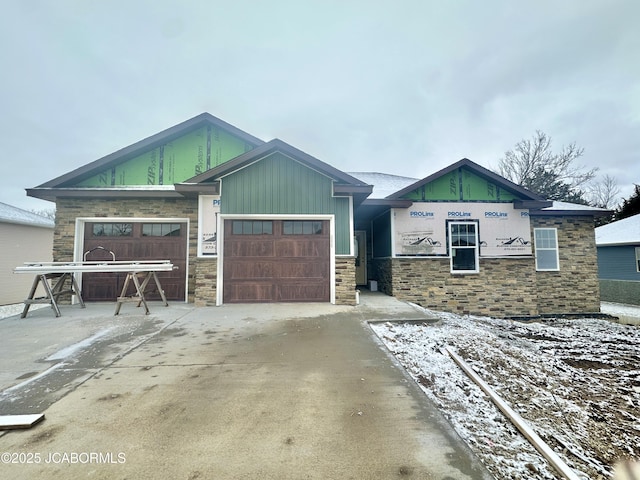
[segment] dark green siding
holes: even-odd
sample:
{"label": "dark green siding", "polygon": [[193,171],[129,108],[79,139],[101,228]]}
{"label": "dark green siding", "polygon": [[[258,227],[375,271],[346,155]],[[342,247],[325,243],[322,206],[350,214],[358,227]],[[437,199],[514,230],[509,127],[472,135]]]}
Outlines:
{"label": "dark green siding", "polygon": [[222,179],[221,188],[221,214],[335,214],[336,254],[350,254],[350,230],[349,199],[345,197],[332,197],[332,179],[318,173],[280,153],[275,153]]}

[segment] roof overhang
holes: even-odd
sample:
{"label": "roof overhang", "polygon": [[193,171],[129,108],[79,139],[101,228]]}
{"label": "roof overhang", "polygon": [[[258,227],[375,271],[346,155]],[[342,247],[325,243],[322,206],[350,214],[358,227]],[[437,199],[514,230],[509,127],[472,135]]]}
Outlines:
{"label": "roof overhang", "polygon": [[619,247],[623,246],[636,247],[640,247],[640,238],[638,241],[632,242],[619,242],[603,243],[599,243],[596,237],[596,247]]}
{"label": "roof overhang", "polygon": [[111,199],[116,198],[180,198],[184,196],[179,193],[172,187],[164,189],[133,189],[129,188],[125,189],[111,188],[45,188],[39,187],[27,189],[26,190],[28,196],[48,201],[55,202],[57,198],[107,198]]}
{"label": "roof overhang", "polygon": [[201,195],[220,195],[220,181],[214,181],[216,182],[196,184],[190,183],[181,183],[175,184],[175,191],[186,197],[191,197]]}
{"label": "roof overhang", "polygon": [[378,216],[393,208],[409,208],[414,202],[410,200],[400,199],[366,199],[356,208],[354,215],[357,223],[369,221]]}
{"label": "roof overhang", "polygon": [[515,209],[527,209],[532,210],[550,207],[553,205],[553,201],[521,200],[515,200],[513,203]]}
{"label": "roof overhang", "polygon": [[529,213],[530,216],[588,216],[597,217],[608,216],[614,213],[610,210],[594,209],[559,209],[543,208],[545,209],[534,210],[530,210]]}

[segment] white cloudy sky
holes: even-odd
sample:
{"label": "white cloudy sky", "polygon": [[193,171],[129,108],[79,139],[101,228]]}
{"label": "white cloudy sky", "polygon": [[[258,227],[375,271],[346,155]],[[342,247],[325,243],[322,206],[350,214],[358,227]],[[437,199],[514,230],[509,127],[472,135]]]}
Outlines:
{"label": "white cloudy sky", "polygon": [[375,171],[422,178],[466,156],[490,169],[519,140],[531,137],[538,128],[551,136],[557,149],[574,141],[586,150],[582,162],[616,178],[625,198],[640,180],[640,4],[635,0],[458,0],[271,0],[183,0],[6,0],[0,4],[0,143],[5,174],[0,178],[0,201],[27,209],[50,209],[53,204],[26,197],[24,191],[205,111],[265,140],[277,137],[344,171]]}

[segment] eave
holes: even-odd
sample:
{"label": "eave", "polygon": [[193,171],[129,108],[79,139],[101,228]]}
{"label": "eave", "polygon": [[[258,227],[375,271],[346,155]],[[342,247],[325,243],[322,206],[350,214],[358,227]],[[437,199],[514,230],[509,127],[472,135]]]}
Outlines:
{"label": "eave", "polygon": [[358,222],[364,222],[369,221],[374,218],[393,208],[409,208],[414,203],[410,200],[398,199],[366,199],[355,209],[355,216]]}
{"label": "eave", "polygon": [[613,211],[603,210],[590,210],[582,209],[570,210],[572,209],[560,210],[561,209],[551,210],[542,209],[540,210],[530,210],[529,213],[530,216],[589,216],[596,217],[607,216],[613,214]]}
{"label": "eave", "polygon": [[151,190],[147,189],[128,189],[106,188],[45,188],[38,187],[34,188],[26,189],[27,196],[55,202],[57,198],[89,198],[93,199],[102,198],[108,199],[121,198],[180,198],[184,197],[174,189]]}
{"label": "eave", "polygon": [[550,207],[553,205],[553,201],[543,200],[545,201],[529,200],[514,200],[513,203],[515,209],[538,209]]}
{"label": "eave", "polygon": [[216,181],[217,182],[196,184],[188,183],[179,183],[174,185],[176,192],[177,192],[186,197],[191,197],[201,195],[220,195],[220,182]]}

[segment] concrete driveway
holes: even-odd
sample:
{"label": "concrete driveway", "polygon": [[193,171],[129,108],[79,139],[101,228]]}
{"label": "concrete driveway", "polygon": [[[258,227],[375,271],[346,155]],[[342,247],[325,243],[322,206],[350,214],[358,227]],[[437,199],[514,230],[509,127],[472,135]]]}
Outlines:
{"label": "concrete driveway", "polygon": [[0,478],[190,479],[472,479],[491,478],[417,386],[384,350],[365,322],[371,319],[419,319],[423,314],[389,296],[368,293],[357,307],[310,304],[238,305],[204,308],[181,304],[164,307],[154,303],[150,316],[141,315],[131,306],[114,318],[113,305],[89,304],[86,309],[63,307],[63,316],[56,319],[48,309],[36,310],[23,320],[14,316],[0,321],[0,335],[4,346],[0,355],[0,414],[45,412],[46,420],[29,430],[13,430],[0,436]]}

